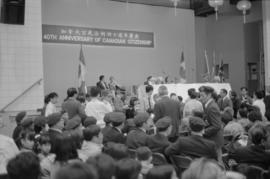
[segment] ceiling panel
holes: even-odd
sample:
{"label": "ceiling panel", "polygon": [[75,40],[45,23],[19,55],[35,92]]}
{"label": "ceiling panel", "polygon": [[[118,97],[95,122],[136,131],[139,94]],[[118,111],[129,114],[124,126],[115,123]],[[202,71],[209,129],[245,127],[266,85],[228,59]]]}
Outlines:
{"label": "ceiling panel", "polygon": [[[159,6],[170,7],[174,7],[173,4],[174,3],[170,0],[110,0],[113,1],[126,2],[128,1],[130,3],[145,4],[148,5]],[[180,8],[189,9],[190,7],[190,0],[180,0],[177,7]]]}

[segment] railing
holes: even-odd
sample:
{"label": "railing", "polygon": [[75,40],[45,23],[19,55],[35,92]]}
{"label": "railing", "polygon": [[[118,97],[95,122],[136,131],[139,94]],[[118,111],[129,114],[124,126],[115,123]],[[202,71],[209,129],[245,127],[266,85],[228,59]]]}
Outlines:
{"label": "railing", "polygon": [[40,79],[34,83],[29,87],[26,89],[19,95],[6,105],[0,110],[0,112],[5,112],[5,108],[6,109],[12,104],[15,102],[24,95],[28,92],[34,87],[38,84],[40,84],[43,79],[42,78]]}

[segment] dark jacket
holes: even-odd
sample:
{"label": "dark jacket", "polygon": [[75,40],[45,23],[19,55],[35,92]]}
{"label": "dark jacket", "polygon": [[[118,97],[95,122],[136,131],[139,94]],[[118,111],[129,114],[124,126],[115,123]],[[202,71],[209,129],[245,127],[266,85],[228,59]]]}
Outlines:
{"label": "dark jacket", "polygon": [[63,110],[68,113],[69,120],[70,119],[74,117],[74,116],[78,115],[80,116],[82,120],[86,118],[86,115],[83,107],[81,103],[78,101],[74,99],[67,99],[62,105],[62,110]]}
{"label": "dark jacket", "polygon": [[14,130],[12,136],[13,139],[18,147],[19,147],[19,140],[22,129],[22,126],[21,125],[17,125]]}
{"label": "dark jacket", "polygon": [[49,135],[51,143],[51,153],[54,153],[55,151],[56,138],[57,138],[62,135],[62,133],[58,131],[51,129],[49,129],[47,133]]}
{"label": "dark jacket", "polygon": [[207,125],[205,129],[205,133],[204,135],[206,138],[211,140],[215,142],[218,149],[222,147],[224,142],[223,133],[223,127],[221,119],[221,114],[219,108],[213,99],[207,106],[205,109],[205,114],[204,118],[207,123]]}
{"label": "dark jacket", "polygon": [[221,98],[218,100],[218,105],[221,111],[222,111],[227,107],[233,108],[233,105],[231,99],[228,97],[223,98],[225,99]]}
{"label": "dark jacket", "polygon": [[178,136],[179,127],[181,118],[182,117],[180,109],[181,108],[180,103],[176,101],[171,99],[167,96],[165,98],[165,96],[157,102],[154,107],[154,113],[155,117],[154,117],[153,121],[156,122],[161,118],[167,116],[169,116],[172,120],[172,131],[169,137],[174,137]]}
{"label": "dark jacket", "polygon": [[148,137],[149,137],[144,131],[138,128],[134,129],[136,130],[132,130],[128,133],[127,138],[126,144],[128,148],[134,149],[138,149],[137,148],[142,146],[146,146],[146,142]]}
{"label": "dark jacket", "polygon": [[197,158],[204,157],[217,160],[217,156],[216,147],[215,143],[202,137],[203,136],[192,135],[191,136],[185,137],[180,137],[175,143],[171,145],[165,150],[165,154],[168,156],[177,155],[185,155],[189,156],[193,158]]}
{"label": "dark jacket", "polygon": [[165,150],[170,144],[170,142],[169,142],[167,137],[162,134],[158,133],[157,134],[153,136],[149,136],[146,143],[146,146],[149,147],[152,152],[155,152],[165,154]]}
{"label": "dark jacket", "polygon": [[126,140],[126,138],[119,130],[114,127],[110,127],[112,128],[109,128],[107,132],[104,134],[102,135],[104,135],[103,138],[103,143],[105,144],[109,142],[120,143],[125,144]]}
{"label": "dark jacket", "polygon": [[96,86],[100,89],[102,90],[109,89],[108,84],[107,86],[106,82],[103,82],[103,84],[100,80],[99,82],[97,82]]}
{"label": "dark jacket", "polygon": [[267,170],[270,165],[270,152],[265,151],[265,148],[262,146],[254,145],[250,145],[252,146],[242,147],[237,149],[233,152],[229,153],[229,157],[237,161],[235,162],[242,163],[246,163],[251,165],[255,165],[263,168]]}

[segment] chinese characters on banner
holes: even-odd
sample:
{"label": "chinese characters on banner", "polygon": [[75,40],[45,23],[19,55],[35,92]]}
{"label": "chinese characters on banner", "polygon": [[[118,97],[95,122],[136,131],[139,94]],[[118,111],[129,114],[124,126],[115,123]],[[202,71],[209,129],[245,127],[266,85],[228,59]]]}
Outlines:
{"label": "chinese characters on banner", "polygon": [[145,47],[154,48],[154,32],[144,32],[130,31],[120,30],[100,29],[96,28],[78,27],[67,26],[49,25],[42,25],[42,30],[43,42],[56,43],[82,44],[90,45],[107,46],[116,46],[139,47]]}

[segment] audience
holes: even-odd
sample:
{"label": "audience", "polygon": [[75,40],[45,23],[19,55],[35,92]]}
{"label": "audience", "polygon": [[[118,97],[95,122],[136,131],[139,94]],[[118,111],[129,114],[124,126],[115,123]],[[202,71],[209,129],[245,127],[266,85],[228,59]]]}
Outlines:
{"label": "audience", "polygon": [[153,158],[152,159],[152,154],[151,150],[147,147],[139,147],[138,149],[137,147],[136,154],[136,158],[141,164],[141,173],[142,175],[146,175],[149,171],[149,170],[153,168],[153,164],[151,163]]}
{"label": "audience", "polygon": [[139,107],[140,103],[138,98],[136,97],[131,97],[128,109],[126,109],[126,118],[129,119],[134,118],[137,113],[138,113],[139,109]]}
{"label": "audience", "polygon": [[[181,179],[232,179],[257,178],[264,179],[269,178],[270,158],[270,129],[269,124],[264,115],[267,110],[262,99],[264,95],[262,91],[255,92],[253,104],[246,88],[242,88],[241,99],[237,98],[237,94],[231,90],[229,99],[226,89],[221,89],[219,97],[211,86],[203,86],[199,88],[200,95],[192,88],[188,90],[189,99],[182,103],[182,98],[172,93],[172,100],[168,96],[168,90],[166,86],[161,85],[158,90],[158,95],[153,95],[154,87],[149,85],[144,88],[147,94],[146,99],[140,99],[115,86],[116,96],[111,95],[112,91],[108,90],[103,76],[98,87],[92,87],[89,94],[81,94],[77,97],[77,91],[74,87],[67,90],[67,98],[62,105],[62,112],[57,114],[55,105],[59,96],[54,92],[49,94],[46,98],[45,115],[30,118],[26,116],[26,112],[18,113],[15,119],[17,124],[13,132],[13,140],[0,135],[0,178],[32,179],[82,179],[86,178],[101,179],[173,179],[177,177],[173,167],[165,164],[171,163],[170,159],[176,159],[175,155],[187,156],[192,160],[180,160],[186,164],[184,168],[180,170],[179,166],[174,166],[182,175]],[[156,164],[157,153],[165,155],[164,162]],[[20,154],[14,142],[15,141],[21,151]],[[141,101],[143,109],[138,107]],[[106,88],[101,90],[101,85]],[[241,173],[233,172],[232,169]],[[189,166],[188,170],[183,169]],[[127,108],[126,104],[130,104]]]}
{"label": "audience", "polygon": [[150,136],[147,138],[146,145],[150,148],[152,152],[156,152],[158,153],[165,154],[165,150],[170,144],[168,137],[170,134],[172,129],[170,117],[163,117],[157,121],[155,125],[157,130],[155,135]]}
{"label": "audience", "polygon": [[21,121],[25,118],[26,114],[26,113],[25,111],[21,111],[23,112],[19,112],[16,116],[15,118],[16,124],[16,126],[13,132],[12,137],[14,140],[14,141],[18,141],[17,140],[19,137],[22,130]]}
{"label": "audience", "polygon": [[100,89],[97,87],[92,87],[90,91],[91,99],[91,101],[86,104],[85,112],[88,117],[92,116],[96,118],[97,120],[97,126],[98,124],[101,128],[105,126],[103,119],[106,113],[112,112],[112,110],[111,106],[108,105],[98,99],[100,93]]}
{"label": "audience", "polygon": [[177,177],[175,171],[173,167],[169,165],[162,165],[164,166],[159,166],[151,169],[147,174],[145,178],[146,179],[177,179]]}
{"label": "audience", "polygon": [[126,158],[126,159],[119,160],[116,164],[115,177],[115,179],[137,179],[139,177],[141,169],[141,166],[139,162],[133,159]]}
{"label": "audience", "polygon": [[78,150],[79,156],[79,157],[82,161],[86,161],[89,157],[94,157],[100,154],[101,154],[103,145],[102,146],[103,139],[103,135],[99,126],[95,125],[92,125],[87,128],[83,130],[83,141],[82,146],[80,150]]}
{"label": "audience", "polygon": [[189,98],[185,104],[184,106],[183,113],[183,117],[186,118],[192,115],[193,111],[201,111],[201,112],[203,111],[203,107],[201,102],[197,100],[197,94],[195,89],[193,88],[192,88],[188,90],[188,94]]}
{"label": "audience", "polygon": [[149,114],[147,113],[139,113],[135,116],[134,121],[136,128],[128,133],[126,141],[126,144],[128,148],[135,149],[141,146],[145,146],[148,136],[146,132],[147,131],[149,127],[147,121],[149,118]]}
{"label": "audience", "polygon": [[75,144],[75,138],[67,134],[62,134],[64,135],[58,135],[55,139],[55,146],[54,151],[55,155],[50,155],[41,161],[41,178],[43,179],[47,179],[54,178],[56,171],[58,170],[69,163],[73,163],[74,162],[79,161],[78,156],[77,150],[77,146]]}
{"label": "audience", "polygon": [[3,179],[7,173],[6,166],[9,160],[14,157],[19,153],[17,146],[12,138],[5,136],[0,134],[0,167],[0,177],[3,176]]}
{"label": "audience", "polygon": [[47,97],[48,103],[46,106],[45,111],[45,117],[46,117],[51,114],[56,113],[58,112],[56,106],[57,101],[58,103],[58,94],[54,92],[50,93]]}
{"label": "audience", "polygon": [[194,161],[190,166],[183,174],[181,178],[184,179],[224,179],[225,177],[225,172],[223,172],[221,168],[217,165],[217,163],[207,159],[203,158],[202,158]]}
{"label": "audience", "polygon": [[245,87],[241,87],[240,91],[241,89],[240,99],[241,105],[243,103],[251,105],[252,103],[252,99],[248,94],[248,89]]}
{"label": "audience", "polygon": [[261,91],[256,91],[254,94],[254,100],[252,105],[258,107],[263,118],[265,117],[265,115],[266,109],[265,104],[263,100],[265,99],[263,99],[264,97],[264,93]]}
{"label": "audience", "polygon": [[125,115],[123,113],[119,112],[112,112],[110,115],[110,119],[112,126],[113,127],[110,127],[106,133],[103,133],[104,136],[103,140],[104,145],[105,144],[109,142],[112,142],[125,144],[126,142],[126,138],[122,132],[122,130],[124,126]]}
{"label": "audience", "polygon": [[244,147],[239,148],[234,151],[230,153],[230,158],[234,159],[239,163],[246,163],[250,165],[255,165],[261,167],[265,169],[268,169],[270,165],[270,152],[265,150],[265,148],[264,144],[266,140],[266,131],[260,127],[256,127],[251,129],[250,134],[252,144]]}
{"label": "audience", "polygon": [[105,153],[109,155],[115,160],[117,161],[125,158],[128,158],[129,155],[127,146],[123,144],[110,142],[111,143],[109,143],[105,146],[104,153]]}
{"label": "audience", "polygon": [[236,92],[234,91],[230,91],[229,95],[232,102],[234,113],[233,117],[236,118],[237,118],[238,110],[240,106],[241,101],[238,97]]}
{"label": "audience", "polygon": [[248,112],[246,108],[240,108],[238,112],[239,112],[240,119],[239,117],[238,121],[239,125],[240,123],[244,129],[247,130],[248,127],[250,122],[249,123],[248,116]]}
{"label": "audience", "polygon": [[9,179],[39,179],[40,173],[40,167],[39,158],[32,152],[21,152],[21,153],[17,155],[8,162],[7,166],[7,170]]}
{"label": "audience", "polygon": [[22,131],[20,135],[19,146],[20,151],[32,151],[34,146],[35,133],[33,131],[25,130],[23,131]]}
{"label": "audience", "polygon": [[143,99],[142,106],[142,111],[146,112],[151,113],[153,112],[154,104],[154,102],[152,98],[153,92],[153,88],[154,90],[153,86],[149,85],[148,84],[145,88],[146,95]]}
{"label": "audience", "polygon": [[[95,117],[91,116],[90,117],[86,117],[86,118],[83,122],[83,127],[86,128],[92,125],[96,125],[97,123],[97,119]],[[105,124],[106,126],[106,121]]]}
{"label": "audience", "polygon": [[76,162],[67,165],[59,169],[56,173],[54,178],[52,179],[98,179],[98,175],[94,167],[90,165],[88,165],[82,162]]}
{"label": "audience", "polygon": [[51,151],[51,143],[49,135],[45,134],[43,134],[37,139],[37,143],[38,147],[37,145],[38,151],[37,150],[38,156],[41,162],[44,158],[48,157]]}
{"label": "audience", "polygon": [[60,136],[64,127],[64,119],[63,119],[61,114],[59,113],[56,113],[52,114],[47,117],[47,121],[49,128],[48,132],[47,132],[50,138],[51,144],[52,145],[51,148],[51,152],[54,153],[55,149],[54,149],[56,144],[55,139],[59,136]]}
{"label": "audience", "polygon": [[197,158],[204,157],[217,160],[217,155],[216,146],[214,142],[210,140],[203,138],[203,136],[205,129],[205,123],[201,118],[195,117],[190,117],[189,124],[191,131],[191,136],[183,137],[180,136],[176,142],[172,144],[166,149],[165,153],[167,156],[180,155],[188,156],[193,158]]}
{"label": "audience", "polygon": [[62,105],[62,111],[64,111],[68,113],[68,118],[70,119],[77,115],[79,115],[83,120],[86,116],[85,115],[84,109],[81,103],[77,100],[76,100],[78,92],[77,92],[76,88],[72,88],[74,87],[67,89],[67,96],[65,100]]}
{"label": "audience", "polygon": [[220,109],[220,111],[222,111],[226,108],[228,107],[233,108],[232,102],[230,98],[228,96],[228,91],[225,89],[221,89],[220,92],[220,97],[218,101],[218,105]]}
{"label": "audience", "polygon": [[91,157],[85,162],[88,164],[93,165],[96,169],[98,173],[99,177],[99,179],[113,179],[115,172],[115,162],[113,158],[108,155],[104,154],[101,154],[92,158]]}

